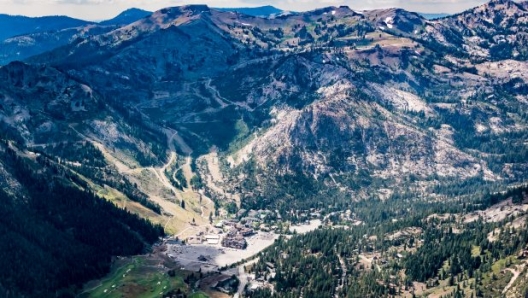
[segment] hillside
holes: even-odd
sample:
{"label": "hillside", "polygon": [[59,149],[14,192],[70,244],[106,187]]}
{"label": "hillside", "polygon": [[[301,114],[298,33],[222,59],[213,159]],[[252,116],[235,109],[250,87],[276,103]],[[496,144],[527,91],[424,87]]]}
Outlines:
{"label": "hillside", "polygon": [[127,25],[150,15],[152,12],[136,8],[132,8],[125,10],[115,17],[111,19],[99,22],[99,25]]}
{"label": "hillside", "polygon": [[[477,21],[462,15],[481,16],[480,10],[493,14],[520,15],[526,12],[515,2],[504,1],[498,4],[492,2],[465,13],[430,22],[417,14],[398,9],[379,10],[358,13],[346,7],[331,7],[295,15],[283,16],[270,20],[218,11],[204,6],[185,6],[161,10],[138,22],[28,60],[32,62],[45,62],[69,72],[104,94],[110,94],[121,109],[139,110],[152,121],[178,131],[193,150],[210,195],[220,201],[242,199],[242,205],[280,203],[279,197],[290,196],[304,208],[316,206],[321,196],[339,189],[342,197],[387,199],[398,193],[415,194],[433,201],[443,197],[443,187],[462,187],[462,193],[484,184],[491,186],[522,181],[526,172],[526,146],[523,140],[526,133],[523,91],[526,87],[522,57],[513,53],[500,61],[467,51],[474,42],[470,37],[456,38],[443,28],[456,24],[471,29]],[[223,174],[222,181],[216,181],[200,157],[214,147],[220,149]],[[500,22],[486,30],[493,37],[505,26],[512,32],[523,32],[525,26],[522,19]],[[300,188],[309,182],[315,189],[285,188],[280,185],[285,180],[294,179]],[[490,48],[503,45],[499,39],[490,39]],[[457,40],[469,46],[463,48],[449,40]]]}
{"label": "hillside", "polygon": [[357,213],[338,211],[328,216],[329,223],[314,232],[304,235],[291,235],[280,238],[275,244],[263,252],[248,273],[252,278],[245,297],[288,297],[301,295],[309,297],[496,297],[524,297],[528,292],[525,282],[527,277],[526,260],[528,239],[527,220],[526,187],[521,187],[499,196],[501,201],[498,205],[488,206],[493,195],[482,198],[483,210],[474,211],[461,209],[457,212],[422,214],[417,210],[417,216],[398,222],[372,223],[351,227],[349,223]]}
{"label": "hillside", "polygon": [[488,58],[495,61],[511,58],[518,60],[526,60],[526,40],[527,30],[525,24],[528,13],[523,3],[519,3],[512,1],[495,0],[478,7],[471,9],[459,14],[435,21],[425,28],[427,39],[431,40],[435,40],[452,49],[456,49],[457,55],[465,55],[467,59],[469,55],[474,60]]}
{"label": "hillside", "polygon": [[[197,5],[165,8],[141,17],[131,23],[113,26],[94,26],[17,37],[6,51],[37,55],[0,67],[0,117],[4,141],[15,143],[21,154],[45,156],[70,172],[71,179],[85,181],[83,188],[163,227],[169,233],[186,240],[214,231],[213,226],[232,219],[248,218],[259,222],[249,227],[283,234],[286,226],[316,218],[331,226],[343,224],[338,218],[347,209],[351,214],[345,224],[352,232],[322,232],[291,239],[299,241],[329,237],[358,243],[371,227],[380,238],[396,230],[418,226],[425,232],[419,235],[424,248],[435,246],[434,239],[445,239],[446,243],[464,243],[461,260],[472,246],[481,246],[482,261],[491,266],[504,257],[495,255],[500,251],[511,257],[526,239],[521,232],[503,241],[504,247],[474,240],[496,227],[486,220],[474,224],[460,221],[463,216],[490,208],[507,198],[491,202],[488,195],[526,183],[528,170],[528,96],[526,41],[528,9],[525,4],[506,0],[495,0],[456,15],[429,20],[419,14],[395,8],[359,12],[343,5],[265,18]],[[350,289],[359,284],[357,295],[395,295],[391,282],[400,288],[410,286],[389,276],[404,266],[415,283],[446,279],[448,269],[454,281],[472,282],[458,270],[469,270],[471,264],[452,266],[436,263],[427,268],[416,268],[425,254],[403,258],[379,274],[339,277],[339,273],[354,271],[356,252],[307,247],[341,269],[323,273],[324,264],[318,261],[306,267],[319,268],[317,279],[329,281],[316,291],[346,297],[355,297]],[[294,296],[299,294],[291,279],[279,276],[270,283]],[[390,244],[370,240],[358,249],[389,253]],[[426,217],[446,213],[458,218],[432,225]],[[487,276],[480,290],[494,293],[501,285],[489,281]],[[42,47],[42,51],[24,51],[23,41]],[[451,225],[466,233],[441,233]],[[47,43],[48,38],[60,38],[55,47]],[[288,273],[299,269],[286,264],[281,264]],[[3,176],[10,177],[13,170],[6,166]],[[445,261],[450,248],[446,245],[441,260]],[[288,251],[287,244],[280,242],[275,246]],[[440,278],[438,265],[446,271]],[[482,274],[491,271],[477,266]],[[265,271],[262,261],[256,269]],[[470,234],[475,226],[482,231]]]}
{"label": "hillside", "polygon": [[14,61],[21,61],[29,57],[49,51],[68,44],[79,38],[85,38],[89,36],[99,34],[113,30],[116,27],[104,27],[92,24],[84,26],[64,29],[52,31],[48,31],[32,33],[11,37],[4,40],[0,41],[0,65],[5,65]]}
{"label": "hillside", "polygon": [[19,35],[59,30],[76,27],[85,26],[93,23],[86,21],[72,18],[65,16],[55,16],[35,17],[15,16],[2,14],[0,17],[0,26],[2,27],[2,31],[0,34],[0,40]]}
{"label": "hillside", "polygon": [[[107,199],[97,188],[112,189],[127,196],[132,207],[160,212],[158,206],[152,203],[125,178],[115,173],[114,167],[107,164],[101,151],[97,150],[97,143],[78,131],[83,129],[75,124],[90,119],[95,122],[110,111],[92,89],[57,70],[43,66],[31,66],[17,61],[0,68],[0,79],[3,83],[0,89],[1,98],[0,171],[3,179],[0,185],[2,245],[0,252],[2,256],[2,267],[11,269],[1,273],[0,296],[47,297],[66,296],[76,294],[85,282],[103,276],[109,271],[112,257],[141,254],[147,252],[152,244],[164,235],[163,228],[118,207]],[[125,145],[124,139],[120,144]]]}
{"label": "hillside", "polygon": [[90,22],[63,17],[51,17],[32,18],[17,16],[0,16],[0,22],[5,30],[0,36],[0,65],[5,65],[13,61],[21,61],[35,55],[41,54],[55,49],[84,38],[105,33],[134,22],[151,14],[151,12],[138,9],[128,9],[112,19],[103,21],[98,23]]}
{"label": "hillside", "polygon": [[0,149],[0,170],[2,177],[0,196],[0,213],[3,217],[0,221],[0,251],[2,268],[10,268],[1,272],[0,295],[4,297],[46,297],[71,296],[78,292],[84,283],[92,279],[99,278],[109,272],[112,257],[141,254],[147,252],[152,244],[164,235],[162,227],[153,225],[144,219],[118,208],[108,201],[93,194],[87,182],[64,167],[59,160],[49,158],[45,155],[22,149],[15,144],[2,138]]}

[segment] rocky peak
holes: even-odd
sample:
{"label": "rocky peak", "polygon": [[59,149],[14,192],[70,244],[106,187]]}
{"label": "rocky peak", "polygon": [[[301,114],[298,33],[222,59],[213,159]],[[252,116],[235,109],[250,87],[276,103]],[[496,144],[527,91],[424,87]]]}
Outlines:
{"label": "rocky peak", "polygon": [[498,14],[512,16],[512,15],[521,13],[525,10],[521,5],[513,1],[509,0],[491,0],[491,1],[473,9],[468,10],[465,14],[476,14],[476,16],[484,14],[488,14],[493,15]]}
{"label": "rocky peak", "polygon": [[502,4],[510,4],[515,3],[511,0],[490,0],[488,3],[488,5],[493,6],[493,5]]}
{"label": "rocky peak", "polygon": [[151,12],[136,8],[130,8],[126,10],[125,10],[115,17],[111,19],[100,22],[101,23],[98,24],[107,26],[108,25],[116,25],[121,26],[129,24],[139,20],[148,16],[153,13]]}
{"label": "rocky peak", "polygon": [[203,5],[186,5],[184,6],[180,6],[165,8],[154,12],[153,17],[159,18],[162,17],[165,19],[174,19],[185,16],[188,17],[199,15],[210,12],[209,6]]}
{"label": "rocky peak", "polygon": [[186,6],[181,6],[165,8],[157,11],[152,14],[151,17],[141,22],[148,24],[153,24],[157,25],[162,28],[165,28],[174,24],[180,24],[200,17],[205,14],[209,14],[211,11],[207,5],[184,5]]}
{"label": "rocky peak", "polygon": [[330,7],[326,7],[313,10],[308,12],[310,14],[314,15],[318,15],[327,13],[331,13],[331,12],[336,10],[336,7],[328,6]]}
{"label": "rocky peak", "polygon": [[206,5],[186,5],[181,7],[182,10],[190,11],[196,14],[208,12],[210,12],[210,8]]}
{"label": "rocky peak", "polygon": [[341,6],[337,7],[333,6],[328,6],[330,7],[326,7],[317,9],[303,13],[304,16],[319,17],[322,15],[334,16],[338,18],[353,16],[358,15],[357,13],[352,10],[347,6]]}
{"label": "rocky peak", "polygon": [[435,40],[440,40],[446,45],[451,46],[459,51],[459,49],[472,56],[483,57],[489,57],[495,60],[516,57],[514,58],[523,60],[527,56],[523,39],[518,37],[527,34],[528,30],[526,24],[528,20],[528,13],[522,4],[507,0],[494,0],[456,15],[450,16],[440,21],[433,21],[435,27],[427,30]]}
{"label": "rocky peak", "polygon": [[414,34],[415,31],[425,24],[425,18],[413,12],[410,12],[403,9],[397,8],[392,8],[388,9],[382,9],[369,11],[365,14],[369,19],[373,20],[375,26],[383,30],[388,30],[397,32],[405,35],[410,34]]}

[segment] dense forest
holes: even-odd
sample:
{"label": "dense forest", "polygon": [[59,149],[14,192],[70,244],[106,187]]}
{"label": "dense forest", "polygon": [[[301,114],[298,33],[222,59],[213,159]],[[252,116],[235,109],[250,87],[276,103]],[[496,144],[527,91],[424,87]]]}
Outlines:
{"label": "dense forest", "polygon": [[258,262],[248,270],[254,272],[257,280],[269,281],[273,286],[274,291],[264,288],[249,292],[248,297],[256,298],[265,297],[373,297],[392,297],[405,294],[413,295],[417,289],[413,282],[422,283],[425,290],[437,287],[445,289],[446,297],[497,297],[507,284],[509,271],[503,269],[524,262],[517,255],[528,248],[528,223],[523,212],[512,214],[499,221],[486,221],[481,217],[470,220],[464,216],[510,199],[514,210],[522,210],[518,207],[528,194],[528,187],[522,186],[504,192],[484,195],[472,204],[453,206],[450,213],[444,213],[447,208],[433,205],[425,209],[418,205],[415,215],[421,215],[397,221],[374,220],[358,226],[349,226],[337,216],[327,216],[330,226],[307,234],[282,237],[272,246],[261,253]]}
{"label": "dense forest", "polygon": [[[440,183],[428,187],[421,191],[428,195],[419,194],[413,187],[411,181],[402,182],[399,189],[386,199],[381,199],[375,196],[371,196],[367,199],[359,198],[335,188],[328,187],[332,182],[330,177],[324,177],[317,180],[302,173],[273,177],[259,177],[262,187],[258,187],[254,164],[248,163],[245,170],[251,174],[243,182],[243,188],[253,190],[243,194],[242,205],[244,209],[263,209],[278,210],[282,217],[296,223],[308,219],[298,215],[308,210],[313,209],[320,210],[323,215],[342,210],[350,209],[360,219],[373,224],[398,219],[420,218],[436,212],[443,213],[456,213],[462,211],[468,212],[489,207],[501,200],[501,194],[496,191],[504,187],[499,183],[486,182],[479,178],[468,179],[463,181],[443,181],[439,178]],[[364,185],[357,184],[357,188],[367,193],[386,187],[387,182],[360,171],[350,180],[361,181]],[[518,193],[513,199],[518,201],[520,197]],[[442,199],[433,200],[432,195]]]}
{"label": "dense forest", "polygon": [[[335,297],[336,293],[340,297],[385,297],[392,292],[391,288],[382,285],[376,280],[386,280],[388,275],[371,269],[365,274],[365,268],[357,267],[357,259],[358,251],[365,248],[362,243],[363,236],[366,230],[359,228],[354,230],[334,229],[322,229],[303,235],[298,235],[288,240],[282,238],[271,248],[262,253],[259,261],[253,269],[256,274],[256,278],[269,278],[274,283],[276,291],[272,296],[268,290],[259,290],[249,294],[249,297],[306,297],[314,298]],[[342,277],[345,271],[347,276]]]}
{"label": "dense forest", "polygon": [[84,188],[80,179],[73,175],[65,168],[41,155],[33,158],[25,157],[23,153],[9,143],[2,143],[0,147],[0,166],[14,175],[7,181],[13,187],[3,188],[0,192],[0,268],[10,268],[0,271],[0,297],[73,297],[78,290],[86,281],[101,277],[107,273],[111,264],[112,257],[139,254],[146,252],[149,246],[165,234],[162,227],[153,225],[148,221],[115,206]]}

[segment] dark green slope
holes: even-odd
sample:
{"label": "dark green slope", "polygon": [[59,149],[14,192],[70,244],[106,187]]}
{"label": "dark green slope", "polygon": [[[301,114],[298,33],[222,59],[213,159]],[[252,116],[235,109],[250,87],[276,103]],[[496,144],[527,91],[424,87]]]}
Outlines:
{"label": "dark green slope", "polygon": [[83,183],[67,170],[42,156],[32,159],[21,157],[20,153],[2,143],[0,153],[1,166],[12,174],[10,181],[16,185],[17,193],[13,196],[10,190],[5,187],[0,191],[0,268],[10,268],[0,271],[0,290],[7,289],[0,296],[49,297],[72,297],[86,281],[101,277],[109,271],[112,257],[145,253],[149,246],[164,234],[162,228],[116,207],[111,203],[94,195],[83,188]]}

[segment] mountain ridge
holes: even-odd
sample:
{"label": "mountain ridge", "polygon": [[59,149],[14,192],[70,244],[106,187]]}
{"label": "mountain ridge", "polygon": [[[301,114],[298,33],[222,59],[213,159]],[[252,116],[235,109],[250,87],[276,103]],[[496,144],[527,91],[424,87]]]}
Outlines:
{"label": "mountain ridge", "polygon": [[53,30],[57,30],[88,25],[95,23],[65,16],[51,16],[37,17],[15,16],[2,14],[0,17],[0,25],[4,28],[0,34],[0,40],[19,35]]}
{"label": "mountain ridge", "polygon": [[[454,260],[442,255],[441,262],[430,265],[416,246],[433,247],[437,239],[446,239],[442,252],[470,236],[462,229],[474,227],[468,218],[478,219],[480,210],[500,202],[495,193],[525,184],[528,178],[528,100],[527,11],[524,6],[510,1],[493,1],[456,15],[430,21],[416,13],[396,8],[357,12],[344,5],[266,18],[217,10],[201,4],[163,8],[124,26],[109,26],[99,30],[64,34],[76,38],[58,48],[0,67],[0,176],[0,199],[24,201],[25,190],[32,189],[7,163],[9,148],[36,177],[52,176],[54,182],[103,197],[119,207],[162,225],[166,231],[182,240],[202,232],[215,233],[211,224],[242,217],[251,228],[289,232],[289,224],[317,218],[343,239],[353,234],[358,249],[345,256],[332,246],[327,249],[337,270],[369,270],[374,263],[357,263],[360,253],[368,252],[371,259],[386,243],[399,242],[397,250],[378,255],[380,271],[393,264],[413,271],[413,279],[422,282],[437,275],[448,278],[442,264],[454,264]],[[486,230],[477,241],[465,241],[461,255],[480,259],[474,246],[491,250],[491,237]],[[399,238],[385,235],[410,227],[416,234],[404,249]],[[390,281],[377,277],[364,284],[378,284],[380,293],[394,289],[389,284],[404,285],[402,280]],[[496,250],[481,253],[485,269],[503,256],[490,257]],[[518,206],[494,206],[489,218],[499,210],[506,217]],[[301,239],[315,243],[310,255],[318,250],[317,232]],[[335,271],[331,283],[344,283],[347,276]],[[276,285],[289,289],[278,269]],[[462,271],[452,275],[453,284],[468,275]],[[257,261],[258,272],[269,271],[270,265]],[[288,262],[282,250],[277,259],[272,252],[268,257]],[[285,247],[282,236],[271,249]],[[332,291],[341,293],[346,288],[332,284]],[[516,194],[515,201],[523,201],[525,194]],[[381,264],[381,258],[389,258],[388,264]],[[495,232],[491,222],[485,228]]]}
{"label": "mountain ridge", "polygon": [[152,13],[151,11],[148,11],[137,8],[130,8],[125,10],[113,18],[111,19],[102,21],[97,24],[104,25],[126,25],[136,21],[139,19],[146,17]]}
{"label": "mountain ridge", "polygon": [[[497,181],[504,179],[501,174],[487,165],[491,161],[469,153],[463,144],[474,142],[467,132],[479,129],[502,131],[513,129],[512,122],[524,127],[523,121],[504,116],[502,129],[481,124],[494,117],[484,109],[485,102],[472,98],[479,103],[472,107],[482,120],[463,115],[463,104],[448,108],[458,96],[448,91],[442,97],[427,90],[444,89],[452,79],[463,82],[456,88],[475,95],[485,80],[479,62],[472,66],[464,66],[461,61],[468,55],[467,49],[458,47],[455,58],[437,56],[438,46],[428,41],[439,36],[446,40],[445,46],[457,47],[451,41],[471,43],[443,28],[443,22],[468,27],[473,24],[471,20],[457,20],[457,15],[429,22],[418,14],[399,9],[376,10],[358,13],[347,7],[330,7],[268,20],[218,11],[205,6],[192,5],[158,10],[148,18],[63,49],[78,56],[64,55],[62,51],[33,58],[29,61],[46,61],[62,68],[69,68],[79,76],[89,78],[104,70],[112,75],[97,79],[113,83],[116,92],[132,82],[143,89],[142,94],[168,92],[168,97],[159,102],[170,106],[177,94],[194,99],[194,92],[208,94],[219,93],[215,101],[196,102],[184,100],[191,110],[177,108],[178,116],[187,120],[175,123],[172,128],[201,134],[206,146],[216,145],[225,150],[232,139],[245,138],[249,135],[231,136],[220,143],[212,136],[197,130],[198,124],[207,127],[215,123],[215,117],[232,117],[242,119],[254,131],[267,130],[233,155],[251,152],[260,169],[267,172],[267,177],[286,175],[305,175],[321,179],[322,187],[357,188],[347,181],[360,178],[343,173],[351,169],[372,168],[366,183],[397,183],[402,176],[409,175],[412,169],[419,170],[414,176],[421,178],[443,176],[446,181],[451,177]],[[195,44],[192,53],[188,48],[160,58],[155,51],[146,50],[145,44],[167,45],[171,44]],[[497,13],[505,6],[514,9],[518,6],[509,2],[492,3],[475,9]],[[285,109],[291,115],[285,123],[271,114],[273,109]],[[348,110],[360,120],[331,112],[339,108]],[[138,60],[153,62],[141,64],[142,72],[122,65],[135,65]],[[199,43],[214,43],[215,53],[199,56],[210,51]],[[451,123],[456,115],[472,126],[466,129],[463,124]],[[409,155],[401,150],[404,143],[414,144]],[[185,91],[188,86],[200,86],[207,91]],[[230,131],[237,122],[233,119],[224,123]],[[91,49],[98,49],[97,58],[89,58],[86,53],[97,53]],[[368,117],[352,113],[355,108],[363,111]],[[169,88],[164,81],[182,82]],[[354,131],[343,131],[343,123],[347,123]],[[518,102],[509,99],[504,104],[519,106]],[[408,54],[414,62],[398,60]],[[252,60],[262,69],[253,71]],[[290,99],[280,94],[285,90],[289,92]],[[87,58],[85,64],[80,64],[80,57]],[[232,162],[233,170],[242,165]],[[357,151],[342,151],[349,146]],[[345,81],[332,79],[336,74]],[[75,60],[78,66],[65,64]],[[232,92],[231,88],[240,89],[240,93]],[[362,58],[370,67],[360,63]],[[333,51],[336,46],[344,51]],[[241,83],[232,87],[232,81]],[[308,23],[315,24],[308,30]],[[237,73],[247,74],[239,78]],[[349,97],[361,99],[350,101]],[[391,40],[399,41],[394,46]]]}
{"label": "mountain ridge", "polygon": [[[18,60],[23,60],[32,56],[40,54],[68,44],[79,38],[86,38],[116,29],[120,27],[136,21],[151,14],[150,12],[138,9],[128,9],[112,19],[100,22],[92,22],[74,19],[68,17],[58,16],[50,16],[34,18],[14,16],[0,16],[0,23],[4,23],[5,27],[9,28],[15,26],[17,31],[9,33],[9,30],[4,31],[4,35],[0,36],[0,65],[4,65],[10,62]],[[13,22],[24,23],[29,24],[13,24]]]}

